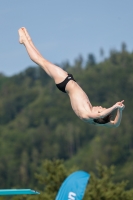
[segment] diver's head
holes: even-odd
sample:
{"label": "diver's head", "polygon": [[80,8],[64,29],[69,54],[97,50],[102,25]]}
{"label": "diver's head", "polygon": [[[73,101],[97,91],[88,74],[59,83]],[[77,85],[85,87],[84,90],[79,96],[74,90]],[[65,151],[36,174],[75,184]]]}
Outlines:
{"label": "diver's head", "polygon": [[106,117],[102,118],[94,119],[93,121],[96,123],[101,124],[105,124],[109,122],[110,122],[111,116],[112,115],[107,115]]}
{"label": "diver's head", "polygon": [[[93,121],[98,124],[105,124],[109,122],[110,122],[111,116],[111,114],[107,115],[106,117],[102,118],[94,119]],[[92,111],[97,113],[101,113],[107,109],[101,106],[93,106],[92,109]]]}

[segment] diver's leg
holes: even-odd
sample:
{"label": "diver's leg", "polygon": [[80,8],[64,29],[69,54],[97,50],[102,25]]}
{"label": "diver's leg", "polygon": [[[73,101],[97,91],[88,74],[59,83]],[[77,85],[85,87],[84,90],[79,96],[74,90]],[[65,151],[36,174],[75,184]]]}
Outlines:
{"label": "diver's leg", "polygon": [[55,83],[57,84],[63,81],[67,76],[67,72],[62,69],[59,67],[51,63],[45,59],[43,57],[40,53],[35,47],[33,44],[34,43],[29,42],[26,36],[24,28],[20,28],[18,32],[19,32],[19,37],[20,35],[19,42],[25,46],[31,60],[42,67],[49,76],[54,79]]}
{"label": "diver's leg", "polygon": [[25,34],[27,39],[31,45],[40,56],[41,56],[40,52],[37,50],[28,32],[26,28],[24,27],[20,28],[23,29],[23,30]]}

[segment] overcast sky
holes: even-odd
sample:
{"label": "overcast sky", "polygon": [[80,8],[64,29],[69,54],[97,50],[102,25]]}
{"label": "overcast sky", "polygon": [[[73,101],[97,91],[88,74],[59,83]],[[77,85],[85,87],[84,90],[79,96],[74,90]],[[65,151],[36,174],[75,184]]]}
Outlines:
{"label": "overcast sky", "polygon": [[120,51],[122,42],[127,43],[127,50],[131,52],[133,51],[133,0],[22,0],[24,1],[16,0],[0,0],[0,72],[1,72],[8,76],[16,74],[26,69],[27,67],[35,65],[29,58],[23,46],[18,43],[18,29],[23,26],[25,26],[29,32],[36,46],[44,57],[53,63],[60,64],[68,60],[72,64],[77,57],[81,54],[85,60],[87,56],[91,52],[95,55],[97,62],[100,60],[100,48],[103,48],[105,53],[105,57],[109,56],[110,49],[115,49]]}

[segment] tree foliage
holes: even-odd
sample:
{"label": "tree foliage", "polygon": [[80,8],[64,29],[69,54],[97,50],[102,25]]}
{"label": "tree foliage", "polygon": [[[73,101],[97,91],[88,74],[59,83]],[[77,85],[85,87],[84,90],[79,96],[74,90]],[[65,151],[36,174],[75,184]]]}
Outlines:
{"label": "tree foliage", "polygon": [[0,188],[21,187],[32,187],[36,185],[36,180],[33,174],[38,171],[42,161],[46,159],[64,159],[66,164],[70,168],[74,164],[82,169],[95,172],[95,161],[99,159],[101,163],[109,166],[116,165],[116,172],[115,181],[119,181],[129,179],[128,188],[132,187],[133,182],[132,178],[133,174],[132,166],[133,148],[133,141],[132,126],[133,118],[132,111],[133,103],[132,99],[133,95],[133,53],[128,52],[124,44],[121,52],[113,51],[108,59],[99,63],[94,62],[96,57],[92,56],[85,61],[81,55],[76,60],[72,67],[69,62],[61,63],[63,68],[74,75],[75,79],[88,95],[93,105],[101,105],[104,107],[108,107],[120,100],[124,99],[126,107],[123,113],[123,118],[120,127],[113,129],[95,127],[81,121],[74,113],[71,108],[70,101],[66,94],[61,93],[56,87],[54,83],[40,67],[30,67],[20,74],[9,77],[0,74]]}
{"label": "tree foliage", "polygon": [[[91,173],[90,181],[89,182],[86,189],[85,195],[83,199],[84,200],[131,200],[133,195],[133,190],[126,190],[125,187],[127,183],[126,182],[114,183],[113,180],[112,176],[114,175],[114,167],[107,168],[106,166],[102,166],[99,162],[96,166],[98,172],[96,176],[94,173]],[[73,172],[74,168],[69,171],[67,170],[63,161],[62,160],[58,160],[50,161],[52,160],[47,160],[43,163],[42,168],[42,170],[36,175],[37,181],[40,185],[41,190],[40,191],[40,195],[34,196],[26,197],[27,200],[43,200],[41,199],[50,200],[54,200],[58,192],[61,185],[68,175],[69,175]],[[12,198],[12,200],[17,200],[18,198]],[[21,200],[22,198],[21,196],[19,199]]]}

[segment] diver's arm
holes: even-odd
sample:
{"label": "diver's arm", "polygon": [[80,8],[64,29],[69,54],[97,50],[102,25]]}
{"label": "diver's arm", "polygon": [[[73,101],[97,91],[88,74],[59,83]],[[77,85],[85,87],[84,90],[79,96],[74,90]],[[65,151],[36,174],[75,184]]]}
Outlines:
{"label": "diver's arm", "polygon": [[[111,111],[115,111],[113,110],[118,109],[123,110],[125,107],[123,103],[125,101],[123,100],[119,102],[118,102],[111,107],[102,111],[101,113],[100,111],[100,118],[104,118],[105,117],[111,113],[113,112]],[[118,115],[119,117],[119,114]]]}
{"label": "diver's arm", "polygon": [[121,104],[121,107],[117,109],[117,113],[115,119],[110,121],[110,122],[106,124],[106,126],[111,127],[118,127],[120,125],[122,117],[122,112],[125,107],[125,105],[123,104]]}
{"label": "diver's arm", "polygon": [[94,119],[103,118],[110,114],[111,113],[116,109],[118,108],[123,110],[125,107],[123,104],[124,100],[123,100],[119,102],[118,102],[111,107],[104,110],[100,112],[91,112],[89,115],[90,118]]}
{"label": "diver's arm", "polygon": [[115,127],[118,127],[120,125],[122,117],[122,112],[125,106],[123,106],[123,109],[117,109],[117,113],[115,118],[113,122],[112,120],[111,122]]}
{"label": "diver's arm", "polygon": [[107,109],[103,110],[104,111],[97,113],[99,112],[91,112],[89,116],[90,118],[94,119],[103,118],[110,114],[112,112],[117,108],[117,105],[116,104],[111,107]]}
{"label": "diver's arm", "polygon": [[111,113],[116,109],[117,109],[117,105],[116,104],[111,107],[106,109],[101,112],[100,113],[100,118],[104,118],[105,117]]}

